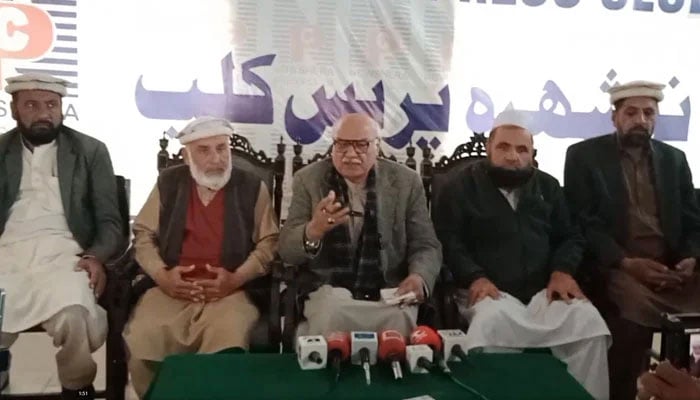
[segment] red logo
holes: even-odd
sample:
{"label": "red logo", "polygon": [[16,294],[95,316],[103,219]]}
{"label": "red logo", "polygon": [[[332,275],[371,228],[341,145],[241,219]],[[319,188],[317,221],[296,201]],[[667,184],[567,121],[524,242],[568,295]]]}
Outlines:
{"label": "red logo", "polygon": [[291,57],[294,62],[303,62],[308,61],[309,51],[320,48],[323,44],[323,39],[320,29],[316,26],[301,25],[296,27],[292,30],[291,43]]}
{"label": "red logo", "polygon": [[[48,14],[40,8],[30,5],[0,2],[0,62],[3,58],[16,59],[35,59],[40,57],[50,50],[54,39],[54,26]],[[0,75],[0,83],[3,79]]]}
{"label": "red logo", "polygon": [[378,68],[383,68],[386,61],[398,53],[404,46],[401,39],[396,31],[388,28],[373,28],[368,31],[366,47],[366,51],[369,63]]}

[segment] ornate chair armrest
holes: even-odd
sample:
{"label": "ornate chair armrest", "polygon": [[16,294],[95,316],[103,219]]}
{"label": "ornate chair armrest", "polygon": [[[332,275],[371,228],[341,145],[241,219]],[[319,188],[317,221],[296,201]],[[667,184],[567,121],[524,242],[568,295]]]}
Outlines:
{"label": "ornate chair armrest", "polygon": [[456,295],[457,287],[452,272],[444,264],[440,271],[439,283],[441,287],[441,296],[442,318],[446,328],[453,329],[460,328],[460,320],[459,311],[456,302]]}
{"label": "ornate chair armrest", "polygon": [[288,352],[293,351],[294,347],[294,341],[297,327],[301,319],[301,313],[297,304],[297,300],[299,292],[298,280],[299,266],[287,264],[283,266],[283,281],[286,287],[283,299],[284,307],[284,327],[282,333],[282,337],[283,351]]}
{"label": "ornate chair armrest", "polygon": [[283,265],[281,260],[278,255],[277,255],[270,265],[271,284],[270,293],[269,327],[268,336],[270,344],[280,344],[282,340],[281,311],[283,306],[281,300],[281,285],[283,278]]}

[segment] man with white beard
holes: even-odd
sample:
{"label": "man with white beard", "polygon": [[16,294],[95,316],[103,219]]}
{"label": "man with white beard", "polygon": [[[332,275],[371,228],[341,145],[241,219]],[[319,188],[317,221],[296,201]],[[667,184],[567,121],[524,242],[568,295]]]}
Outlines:
{"label": "man with white beard", "polygon": [[277,249],[278,227],[267,186],[255,175],[233,166],[229,141],[234,129],[227,120],[210,117],[200,117],[190,123],[177,135],[184,148],[184,164],[166,169],[159,175],[159,180],[133,224],[135,257],[154,285],[141,297],[125,330],[124,336],[130,352],[129,368],[134,388],[140,398],[144,396],[160,362],[168,355],[182,353],[213,353],[232,347],[247,348],[249,332],[259,317],[259,312],[244,290],[246,283],[268,273],[268,265]]}

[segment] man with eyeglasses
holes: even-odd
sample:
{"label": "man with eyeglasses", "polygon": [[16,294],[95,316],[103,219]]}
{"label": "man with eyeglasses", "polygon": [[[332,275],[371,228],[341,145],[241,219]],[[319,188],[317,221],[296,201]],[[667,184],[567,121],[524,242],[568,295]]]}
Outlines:
{"label": "man with eyeglasses", "polygon": [[[305,298],[304,316],[308,320],[299,326],[298,334],[325,334],[336,331],[396,329],[407,335],[415,328],[418,310],[415,304],[425,300],[433,286],[441,264],[441,249],[428,214],[425,196],[420,177],[410,169],[394,162],[377,158],[379,150],[379,125],[369,115],[356,113],[344,116],[333,127],[333,145],[330,159],[317,162],[298,171],[294,177],[292,199],[287,218],[280,235],[280,254],[285,262],[302,266],[299,279],[300,294]],[[385,300],[404,295],[406,299],[396,304]]]}

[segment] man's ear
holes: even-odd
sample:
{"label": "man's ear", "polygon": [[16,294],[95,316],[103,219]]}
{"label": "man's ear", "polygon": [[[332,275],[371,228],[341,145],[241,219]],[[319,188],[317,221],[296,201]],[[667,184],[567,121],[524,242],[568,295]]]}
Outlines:
{"label": "man's ear", "polygon": [[13,119],[13,120],[18,121],[17,111],[15,102],[13,101],[10,102],[11,115]]}
{"label": "man's ear", "polygon": [[180,153],[182,156],[184,163],[188,165],[190,164],[190,155],[188,150],[186,146],[184,146],[180,149]]}

